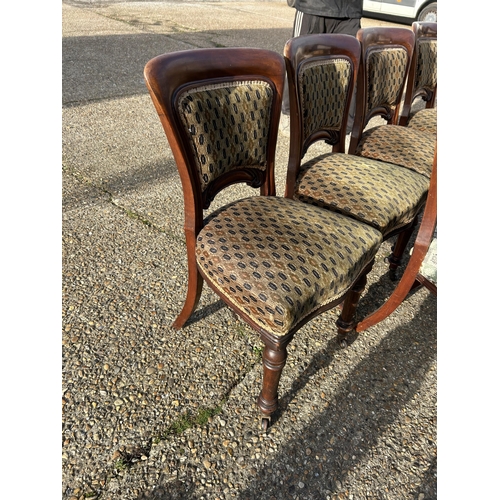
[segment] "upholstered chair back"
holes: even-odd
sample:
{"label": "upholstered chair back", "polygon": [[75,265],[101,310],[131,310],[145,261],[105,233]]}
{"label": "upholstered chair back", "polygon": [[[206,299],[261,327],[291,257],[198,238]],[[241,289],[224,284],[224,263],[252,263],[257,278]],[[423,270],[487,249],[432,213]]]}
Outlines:
{"label": "upholstered chair back", "polygon": [[290,134],[289,174],[295,175],[294,170],[311,145],[318,141],[326,140],[337,151],[344,152],[348,113],[360,62],[360,42],[354,37],[342,34],[314,34],[294,38],[288,41],[284,48],[290,94]]}
{"label": "upholstered chair back", "polygon": [[343,56],[336,59],[308,60],[301,65],[298,74],[298,85],[299,97],[303,111],[302,131],[304,140],[306,140],[319,130],[329,130],[340,133],[342,122],[347,105],[348,89],[353,76],[352,62]]}
{"label": "upholstered chair back", "polygon": [[357,84],[356,101],[356,113],[351,140],[350,152],[361,136],[364,129],[373,118],[379,116],[389,124],[396,124],[399,116],[399,109],[402,99],[414,50],[415,36],[411,29],[395,27],[371,27],[360,29],[356,35],[361,45],[361,62]]}
{"label": "upholstered chair back", "polygon": [[374,48],[366,54],[367,82],[367,114],[369,117],[376,108],[385,108],[388,110],[394,110],[401,98],[401,92],[404,87],[409,60],[407,51],[402,47],[389,48],[384,46]]}
{"label": "upholstered chair back", "polygon": [[[404,101],[399,121],[399,125],[407,126],[418,130],[437,134],[437,111],[436,107],[437,85],[437,23],[425,22],[413,22],[412,29],[415,34],[415,45],[414,54],[409,73]],[[417,106],[419,99],[424,100],[425,108]]]}
{"label": "upholstered chair back", "polygon": [[422,39],[417,45],[417,69],[415,77],[414,89],[423,88],[427,88],[429,92],[433,92],[437,85],[437,40],[430,40]]}
{"label": "upholstered chair back", "polygon": [[201,49],[194,51],[178,51],[173,57],[159,56],[150,62],[147,67],[148,83],[153,102],[158,112],[169,141],[180,175],[186,200],[191,208],[186,215],[186,222],[196,234],[202,226],[203,210],[209,207],[216,194],[230,184],[245,183],[260,189],[261,194],[275,194],[274,175],[274,162],[281,102],[284,82],[283,78],[284,62],[277,54],[267,50],[264,75],[262,69],[262,51],[258,49],[246,49],[230,48],[225,50],[215,49]]}
{"label": "upholstered chair back", "polygon": [[207,85],[202,84],[182,91],[177,98],[176,109],[182,123],[185,135],[195,162],[197,172],[203,191],[219,177],[233,170],[247,168],[265,171],[267,164],[267,152],[271,110],[273,99],[273,89],[268,82],[256,80],[233,81]]}

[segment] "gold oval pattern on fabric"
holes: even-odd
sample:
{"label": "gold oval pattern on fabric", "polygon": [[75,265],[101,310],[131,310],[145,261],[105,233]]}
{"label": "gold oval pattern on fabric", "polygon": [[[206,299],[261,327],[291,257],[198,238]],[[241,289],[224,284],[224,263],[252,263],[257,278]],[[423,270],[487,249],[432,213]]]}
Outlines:
{"label": "gold oval pattern on fabric", "polygon": [[409,169],[378,161],[352,155],[338,154],[324,154],[307,162],[301,166],[295,189],[295,198],[300,201],[339,212],[355,218],[376,228],[385,234],[410,222],[418,213],[425,201],[429,185],[429,179]]}
{"label": "gold oval pattern on fabric", "polygon": [[426,108],[422,109],[410,114],[409,118],[408,127],[418,130],[435,134],[437,134],[437,108],[436,107],[432,108]]}
{"label": "gold oval pattern on fabric", "polygon": [[406,51],[402,48],[390,48],[384,47],[379,50],[373,50],[369,53],[366,66],[367,67],[368,87],[368,107],[366,113],[368,114],[375,108],[382,105],[395,106],[397,103],[398,92],[404,83],[405,71],[408,56]]}
{"label": "gold oval pattern on fabric", "polygon": [[435,135],[411,128],[397,125],[382,125],[365,131],[356,149],[355,155],[391,163],[410,169],[429,178],[431,173],[436,141]]}
{"label": "gold oval pattern on fabric", "polygon": [[347,102],[347,89],[352,73],[351,63],[343,58],[307,62],[301,65],[298,77],[299,85],[299,96],[303,109],[303,136],[304,140],[319,130],[330,130],[339,131]]}
{"label": "gold oval pattern on fabric", "polygon": [[[236,201],[216,211],[207,218],[206,224],[197,237],[196,253],[198,265],[205,277],[235,305],[266,331],[276,336],[284,336],[306,316],[318,308],[329,303],[342,296],[357,278],[363,269],[374,257],[382,241],[382,234],[375,229],[343,215],[285,198],[259,196]],[[236,241],[230,242],[227,235],[233,233]]]}
{"label": "gold oval pattern on fabric", "polygon": [[434,88],[437,84],[437,40],[421,40],[418,46],[417,70],[415,75],[414,88]]}
{"label": "gold oval pattern on fabric", "polygon": [[201,182],[202,192],[215,179],[224,173],[240,167],[266,169],[267,137],[269,132],[270,116],[273,94],[270,84],[260,81],[240,81],[208,85],[192,88],[180,94],[177,104],[178,112],[185,127],[196,160]]}

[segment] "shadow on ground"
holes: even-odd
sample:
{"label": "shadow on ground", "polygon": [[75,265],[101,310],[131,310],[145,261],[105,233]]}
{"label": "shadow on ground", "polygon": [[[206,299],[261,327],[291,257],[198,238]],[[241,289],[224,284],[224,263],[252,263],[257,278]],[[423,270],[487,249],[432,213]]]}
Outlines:
{"label": "shadow on ground", "polygon": [[[386,335],[372,353],[351,369],[351,376],[340,388],[327,410],[320,413],[311,425],[305,427],[300,435],[290,436],[289,443],[273,456],[272,466],[261,468],[256,475],[257,479],[250,483],[238,498],[251,500],[262,497],[262,492],[266,492],[266,498],[306,498],[324,498],[325,488],[333,492],[339,489],[339,484],[344,485],[350,472],[354,471],[365,455],[370,453],[389,427],[394,425],[401,412],[419,392],[426,374],[435,362],[437,347],[437,333],[435,311],[435,297],[429,294],[412,320],[406,324],[397,326]],[[339,348],[333,338],[324,350],[316,354],[312,361],[280,401],[278,416],[285,412],[297,393],[306,388],[314,374],[332,364],[334,354]],[[144,493],[136,500],[152,500],[195,499],[193,479],[188,476],[185,481],[161,484],[149,492]],[[416,487],[412,498],[424,498],[428,500],[437,498],[437,462],[435,456],[419,462],[414,456],[413,466],[425,469],[420,471],[420,482]],[[306,449],[312,449],[312,456],[320,455],[326,458],[307,477],[307,483],[299,492],[296,488],[296,478],[301,476],[302,464]],[[388,470],[379,471],[380,474],[390,474],[391,468],[398,468],[398,454],[388,457]],[[415,328],[416,323],[422,327]]]}
{"label": "shadow on ground", "polygon": [[262,30],[223,30],[216,32],[163,33],[144,33],[129,35],[85,36],[67,37],[62,39],[62,92],[63,106],[77,105],[89,101],[118,98],[147,93],[143,75],[144,67],[149,60],[164,53],[189,49],[237,46],[242,43],[246,46],[265,48],[273,47],[274,51],[282,54],[283,48],[290,35],[290,29]]}

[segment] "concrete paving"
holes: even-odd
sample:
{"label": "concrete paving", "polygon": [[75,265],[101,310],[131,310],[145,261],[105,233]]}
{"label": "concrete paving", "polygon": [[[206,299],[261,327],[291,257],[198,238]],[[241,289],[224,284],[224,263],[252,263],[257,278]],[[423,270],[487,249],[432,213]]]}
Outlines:
{"label": "concrete paving", "polygon": [[[261,387],[260,339],[205,287],[194,317],[180,333],[170,328],[185,299],[186,279],[182,193],[175,163],[142,77],[146,61],[164,52],[201,47],[246,46],[266,48],[280,53],[291,32],[294,12],[284,1],[235,1],[96,2],[90,1],[63,1],[62,80],[63,279],[63,498],[135,499],[142,498],[395,498],[436,499],[436,299],[423,289],[413,294],[391,317],[354,339],[348,349],[338,350],[333,341],[334,310],[301,329],[291,348],[281,384],[282,407],[268,435],[261,434],[255,400]],[[391,242],[385,242],[359,307],[362,315],[380,305],[394,287],[387,277],[384,256],[389,253]],[[277,153],[277,192],[282,195],[288,155],[288,137],[280,134]],[[240,186],[220,196],[215,207],[252,190]],[[310,155],[329,150],[324,144],[313,147]],[[363,19],[363,25],[390,23]]]}

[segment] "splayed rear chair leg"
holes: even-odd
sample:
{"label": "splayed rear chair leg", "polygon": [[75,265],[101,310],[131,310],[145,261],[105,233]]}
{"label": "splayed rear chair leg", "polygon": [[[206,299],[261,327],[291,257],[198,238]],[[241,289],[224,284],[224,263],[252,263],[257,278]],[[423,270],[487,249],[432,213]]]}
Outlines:
{"label": "splayed rear chair leg", "polygon": [[182,328],[195,309],[199,301],[201,295],[203,284],[203,279],[196,268],[189,271],[188,288],[186,299],[182,310],[172,325],[173,329],[178,329]]}

